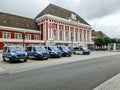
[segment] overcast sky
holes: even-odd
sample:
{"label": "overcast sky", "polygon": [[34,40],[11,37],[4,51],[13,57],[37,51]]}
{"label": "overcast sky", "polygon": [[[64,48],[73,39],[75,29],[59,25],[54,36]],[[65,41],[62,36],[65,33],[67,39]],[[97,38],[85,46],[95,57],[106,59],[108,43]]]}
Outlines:
{"label": "overcast sky", "polygon": [[120,38],[120,0],[0,0],[0,12],[5,12],[13,14],[30,18],[33,18],[38,14],[50,3],[54,4],[69,10],[76,12],[76,13],[90,24],[92,25],[93,29],[95,29],[97,31],[102,31],[107,35],[110,37],[119,38]]}

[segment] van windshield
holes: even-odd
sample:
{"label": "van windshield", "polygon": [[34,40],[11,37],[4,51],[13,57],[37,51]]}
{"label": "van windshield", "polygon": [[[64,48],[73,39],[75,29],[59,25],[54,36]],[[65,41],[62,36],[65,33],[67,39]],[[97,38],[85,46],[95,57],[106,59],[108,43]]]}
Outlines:
{"label": "van windshield", "polygon": [[24,51],[24,50],[23,46],[10,46],[9,48],[11,52],[17,51],[22,52],[20,51]]}
{"label": "van windshield", "polygon": [[68,50],[70,49],[66,46],[61,46],[62,50]]}
{"label": "van windshield", "polygon": [[50,49],[53,50],[57,50],[59,49],[55,46],[50,46]]}
{"label": "van windshield", "polygon": [[87,48],[86,47],[82,47],[83,50],[87,50]]}
{"label": "van windshield", "polygon": [[43,46],[35,46],[35,50],[38,51],[45,51],[45,47]]}

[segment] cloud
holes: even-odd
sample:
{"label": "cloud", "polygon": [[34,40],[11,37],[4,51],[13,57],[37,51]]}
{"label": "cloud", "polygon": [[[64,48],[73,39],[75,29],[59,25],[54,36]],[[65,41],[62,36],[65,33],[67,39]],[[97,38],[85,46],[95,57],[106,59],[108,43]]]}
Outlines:
{"label": "cloud", "polygon": [[120,8],[120,0],[49,0],[50,2],[62,7],[70,10],[75,12],[84,19],[86,20],[90,20],[96,18],[100,18],[107,15],[111,14],[115,11],[119,10]]}
{"label": "cloud", "polygon": [[120,0],[81,0],[81,1],[78,7],[77,8],[77,12],[85,18],[88,19],[90,19],[102,17],[112,13],[113,12],[119,9],[120,9]]}
{"label": "cloud", "polygon": [[89,21],[89,22],[93,27],[94,30],[98,31],[102,31],[107,35],[110,37],[118,38],[119,37],[120,39],[120,17],[119,19],[120,15],[120,10],[119,10],[117,11],[116,11],[112,14],[105,16],[101,18],[96,18]]}
{"label": "cloud", "polygon": [[0,11],[4,11],[6,12],[15,14],[24,16],[32,18],[34,18],[36,14],[37,14],[42,10],[50,3],[52,3],[62,7],[70,10],[75,12],[80,15],[80,16],[84,18],[82,19],[88,20],[99,17],[103,17],[104,16],[112,13],[112,12],[117,10],[120,9],[120,0],[1,0],[0,7]]}
{"label": "cloud", "polygon": [[30,18],[33,18],[39,14],[49,3],[52,3],[59,6],[64,8],[75,12],[81,17],[84,19],[93,26],[94,29],[98,31],[102,31],[106,34],[111,37],[120,37],[120,28],[119,30],[120,22],[119,24],[120,20],[120,0],[0,0],[0,11],[1,11],[13,14]]}
{"label": "cloud", "polygon": [[13,14],[27,17],[32,18],[34,18],[37,14],[41,12],[41,9],[42,11],[45,7],[46,6],[50,3],[49,2],[48,0],[1,0],[0,3],[0,11],[2,11]]}

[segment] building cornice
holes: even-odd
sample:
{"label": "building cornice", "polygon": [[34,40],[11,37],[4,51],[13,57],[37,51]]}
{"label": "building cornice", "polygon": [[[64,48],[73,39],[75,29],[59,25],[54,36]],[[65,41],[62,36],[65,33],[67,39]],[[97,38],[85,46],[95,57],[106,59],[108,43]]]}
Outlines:
{"label": "building cornice", "polygon": [[28,29],[19,28],[11,27],[4,26],[0,26],[1,31],[2,30],[6,30],[13,31],[24,32],[35,33],[39,34],[37,33],[41,34],[41,31],[39,31]]}
{"label": "building cornice", "polygon": [[72,22],[71,19],[67,19],[69,20],[59,17],[48,14],[46,14],[36,19],[36,22],[38,22],[42,20],[47,18],[50,19],[54,19],[59,21],[63,21],[67,23],[72,24],[78,26],[84,27],[90,29],[91,29],[93,28],[89,25],[84,24],[77,22]]}
{"label": "building cornice", "polygon": [[[14,42],[12,41],[17,42],[23,42],[23,39],[6,39],[0,38],[0,42]],[[44,43],[44,41],[42,40],[26,40],[25,38],[25,43]]]}

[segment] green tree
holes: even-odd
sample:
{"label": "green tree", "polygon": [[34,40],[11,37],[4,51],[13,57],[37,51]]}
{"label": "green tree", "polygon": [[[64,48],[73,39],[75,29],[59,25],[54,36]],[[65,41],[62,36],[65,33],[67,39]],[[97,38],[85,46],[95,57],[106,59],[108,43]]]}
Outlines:
{"label": "green tree", "polygon": [[105,45],[105,42],[103,37],[98,37],[100,38],[96,38],[94,41],[96,46],[103,47],[101,46]]}
{"label": "green tree", "polygon": [[106,46],[107,48],[108,44],[108,43],[112,43],[112,40],[108,37],[98,37],[100,38],[96,38],[95,41],[94,41],[96,46],[101,48],[102,50],[102,47]]}
{"label": "green tree", "polygon": [[107,46],[109,44],[107,43],[112,43],[111,39],[108,37],[104,37],[104,40],[105,44],[103,44]]}
{"label": "green tree", "polygon": [[116,43],[116,39],[111,39],[111,43]]}

